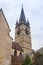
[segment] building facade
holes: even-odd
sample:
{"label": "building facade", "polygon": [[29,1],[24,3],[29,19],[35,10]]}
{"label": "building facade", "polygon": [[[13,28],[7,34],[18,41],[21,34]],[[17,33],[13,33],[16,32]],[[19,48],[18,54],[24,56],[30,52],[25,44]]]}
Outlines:
{"label": "building facade", "polygon": [[1,8],[0,11],[0,65],[9,65],[11,62],[10,63],[11,59],[11,55],[12,43],[12,39],[9,34],[11,30],[10,29],[6,19],[2,10]]}

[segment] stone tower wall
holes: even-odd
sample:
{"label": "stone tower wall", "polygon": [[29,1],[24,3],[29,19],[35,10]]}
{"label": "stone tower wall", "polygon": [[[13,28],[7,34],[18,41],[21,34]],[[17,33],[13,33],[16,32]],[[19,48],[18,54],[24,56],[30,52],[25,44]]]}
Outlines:
{"label": "stone tower wall", "polygon": [[[16,28],[15,29],[15,42],[19,43],[22,48],[23,46],[24,53],[26,53],[30,52],[31,49],[32,51],[31,39],[31,32],[28,36],[25,32],[26,28],[27,27],[29,32],[30,32],[30,28],[25,25],[23,24],[21,25]],[[18,36],[17,33],[19,27],[20,29],[20,34]],[[29,51],[29,49],[30,49],[30,50]]]}

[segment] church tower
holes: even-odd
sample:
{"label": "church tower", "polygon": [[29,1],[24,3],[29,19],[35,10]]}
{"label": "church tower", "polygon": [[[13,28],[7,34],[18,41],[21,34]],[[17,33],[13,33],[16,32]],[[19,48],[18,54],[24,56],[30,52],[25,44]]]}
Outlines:
{"label": "church tower", "polygon": [[31,34],[30,29],[30,25],[28,19],[27,22],[25,16],[24,11],[22,6],[21,14],[19,19],[19,23],[18,21],[16,21],[15,34],[15,42],[17,42],[22,48],[25,54],[26,53],[30,53],[32,49],[31,40]]}

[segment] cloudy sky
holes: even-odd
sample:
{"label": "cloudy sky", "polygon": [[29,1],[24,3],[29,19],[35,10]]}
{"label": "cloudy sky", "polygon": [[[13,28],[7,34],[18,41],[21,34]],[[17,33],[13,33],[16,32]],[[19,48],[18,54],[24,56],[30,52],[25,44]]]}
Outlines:
{"label": "cloudy sky", "polygon": [[22,4],[24,9],[24,10],[26,18],[26,21],[28,19],[30,23],[31,29],[31,34],[32,38],[31,36],[32,40],[32,48],[36,50],[42,47],[43,47],[43,0],[0,0],[0,8],[2,8],[6,18],[11,29],[11,35],[14,39],[15,26],[16,20],[18,19],[19,21],[20,13],[22,8]]}

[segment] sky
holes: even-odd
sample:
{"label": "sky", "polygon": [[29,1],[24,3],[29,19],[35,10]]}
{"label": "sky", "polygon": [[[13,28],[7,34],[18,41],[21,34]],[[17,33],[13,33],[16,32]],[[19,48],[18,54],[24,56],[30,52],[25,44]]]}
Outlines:
{"label": "sky", "polygon": [[5,16],[10,27],[11,31],[10,35],[11,35],[13,39],[15,36],[15,28],[16,20],[18,19],[19,20],[22,7],[23,4],[24,11],[26,18],[27,21],[28,19],[30,24],[31,30],[31,39],[32,47],[35,51],[36,50],[42,47],[43,47],[43,0],[0,0],[0,10],[2,8]]}

